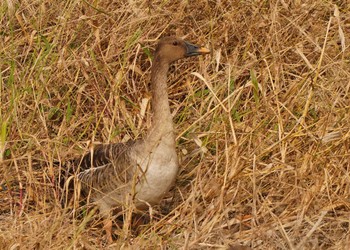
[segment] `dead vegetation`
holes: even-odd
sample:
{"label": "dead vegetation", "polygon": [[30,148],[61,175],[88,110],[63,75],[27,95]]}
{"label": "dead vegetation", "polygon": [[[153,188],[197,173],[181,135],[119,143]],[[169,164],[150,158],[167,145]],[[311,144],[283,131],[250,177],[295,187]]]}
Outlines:
{"label": "dead vegetation", "polygon": [[[235,245],[250,246],[254,249],[346,249],[350,247],[349,225],[350,165],[349,127],[350,115],[350,9],[346,1],[112,1],[30,1],[5,0],[0,3],[0,96],[1,100],[0,129],[0,249],[93,249],[105,247],[113,249],[228,249]],[[150,223],[134,231],[129,211],[125,212],[124,224],[115,232],[120,236],[112,246],[105,246],[100,218],[93,210],[81,207],[74,211],[60,209],[56,178],[61,166],[56,164],[86,151],[92,144],[124,141],[142,136],[149,125],[149,78],[152,49],[159,36],[177,35],[211,48],[212,56],[179,62],[173,67],[169,87],[172,108],[178,136],[178,151],[182,160],[177,185],[159,207],[152,210]]]}

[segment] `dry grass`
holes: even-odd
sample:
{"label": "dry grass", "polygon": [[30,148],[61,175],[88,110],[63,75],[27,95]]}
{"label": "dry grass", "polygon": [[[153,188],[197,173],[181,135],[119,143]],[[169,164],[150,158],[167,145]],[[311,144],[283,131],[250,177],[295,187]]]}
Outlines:
{"label": "dry grass", "polygon": [[105,247],[101,223],[98,215],[83,207],[73,213],[60,208],[55,180],[60,167],[54,164],[85,152],[92,143],[121,141],[142,136],[150,124],[149,107],[142,118],[142,100],[148,100],[151,52],[158,37],[168,35],[186,35],[187,40],[212,48],[212,56],[181,61],[172,68],[169,91],[178,140],[178,151],[181,158],[181,169],[176,186],[160,206],[154,209],[151,222],[134,232],[128,219],[118,232],[120,236],[110,248],[157,249],[227,249],[231,246],[241,244],[257,249],[348,249],[350,245],[350,174],[350,125],[350,9],[346,1],[227,1],[53,1],[5,0],[0,3],[0,96],[1,100],[0,131],[0,221],[0,249],[94,249]]}

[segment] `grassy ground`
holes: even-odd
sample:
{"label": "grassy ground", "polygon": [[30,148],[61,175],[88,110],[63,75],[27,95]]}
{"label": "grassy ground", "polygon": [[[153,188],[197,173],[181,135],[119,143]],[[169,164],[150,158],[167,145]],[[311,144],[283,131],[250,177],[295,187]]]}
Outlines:
{"label": "grassy ground", "polygon": [[[250,246],[255,249],[348,249],[350,245],[350,174],[350,60],[350,8],[346,1],[146,1],[90,1],[6,0],[0,2],[0,186],[0,249],[94,249],[98,248],[153,249],[228,249],[235,245]],[[178,152],[181,159],[181,168],[176,185],[159,207],[153,209],[150,223],[134,231],[127,213],[124,225],[116,230],[119,237],[112,245],[106,247],[99,214],[83,207],[72,212],[60,208],[56,178],[60,167],[53,162],[62,162],[87,151],[92,144],[125,141],[143,136],[150,124],[149,105],[149,77],[152,52],[158,38],[167,35],[183,36],[190,41],[212,49],[212,56],[184,60],[173,66],[169,81],[169,89],[177,136]]]}

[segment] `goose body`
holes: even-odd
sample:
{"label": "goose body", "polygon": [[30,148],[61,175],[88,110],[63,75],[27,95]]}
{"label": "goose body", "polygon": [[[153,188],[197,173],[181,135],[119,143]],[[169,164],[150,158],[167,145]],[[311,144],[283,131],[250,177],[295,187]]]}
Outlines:
{"label": "goose body", "polygon": [[[167,86],[167,75],[170,64],[179,59],[209,53],[207,49],[196,46],[181,39],[173,37],[167,37],[160,40],[155,51],[151,73],[152,103],[152,120],[151,127],[144,139],[129,142],[125,144],[118,143],[97,146],[93,151],[75,160],[73,168],[79,170],[78,177],[81,184],[82,193],[89,197],[98,206],[101,213],[108,219],[111,209],[120,208],[131,198],[137,209],[145,209],[149,206],[158,204],[174,183],[179,168],[176,150],[174,130],[168,99]],[[107,237],[111,242],[111,222],[107,222],[105,226]]]}
{"label": "goose body", "polygon": [[[140,209],[144,209],[151,205],[158,204],[164,195],[171,187],[175,181],[178,170],[178,161],[175,149],[175,143],[174,138],[165,138],[160,141],[151,152],[147,152],[146,145],[140,141],[131,141],[126,144],[116,143],[118,144],[99,145],[94,149],[92,157],[90,153],[84,156],[83,160],[79,167],[93,166],[78,173],[78,178],[81,183],[81,190],[85,196],[90,195],[90,199],[98,205],[101,213],[107,214],[110,209],[122,206],[127,194],[133,197],[136,208]],[[91,164],[91,157],[94,162]]]}

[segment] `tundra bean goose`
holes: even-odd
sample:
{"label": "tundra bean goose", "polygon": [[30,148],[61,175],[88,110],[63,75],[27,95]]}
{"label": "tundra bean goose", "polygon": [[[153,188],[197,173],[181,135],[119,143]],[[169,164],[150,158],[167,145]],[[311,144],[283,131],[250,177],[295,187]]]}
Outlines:
{"label": "tundra bean goose", "polygon": [[81,184],[82,193],[89,196],[99,208],[100,212],[106,219],[104,228],[106,232],[108,240],[112,242],[110,211],[123,205],[127,196],[132,197],[137,209],[146,209],[151,206],[159,203],[162,198],[174,184],[178,170],[178,160],[175,147],[175,138],[171,112],[169,105],[167,89],[167,75],[170,64],[180,59],[187,57],[201,55],[209,53],[208,49],[194,45],[176,37],[167,37],[160,40],[156,48],[151,71],[152,111],[152,121],[150,129],[144,139],[129,142],[125,144],[120,143],[97,146],[93,151],[74,161],[74,169],[79,169],[78,178]]}

